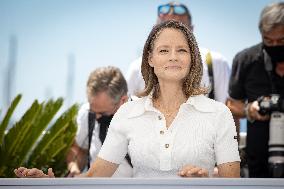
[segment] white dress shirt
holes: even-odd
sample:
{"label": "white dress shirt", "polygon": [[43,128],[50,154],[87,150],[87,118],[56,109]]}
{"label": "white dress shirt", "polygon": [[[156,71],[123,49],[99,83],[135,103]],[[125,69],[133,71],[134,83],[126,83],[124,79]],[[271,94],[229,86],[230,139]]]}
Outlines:
{"label": "white dress shirt", "polygon": [[[89,103],[84,103],[81,107],[78,113],[77,120],[77,124],[78,126],[75,140],[79,147],[83,148],[84,149],[88,149],[88,121],[89,107]],[[93,162],[96,158],[100,149],[101,149],[102,144],[99,137],[99,133],[100,129],[99,125],[97,121],[95,121],[95,127],[94,127],[92,135],[92,139],[90,149],[90,154],[91,162]],[[126,159],[124,159],[118,169],[114,174],[113,177],[132,177],[132,168],[128,163]]]}
{"label": "white dress shirt", "polygon": [[151,96],[144,97],[134,101],[128,102],[121,106],[113,118],[105,141],[98,155],[103,159],[118,164],[122,162],[127,152],[128,152],[132,160],[134,177],[178,177],[177,173],[179,169],[188,164],[207,169],[212,176],[215,163],[220,164],[228,162],[240,161],[236,137],[236,128],[230,111],[224,104],[210,99],[202,95],[198,95],[189,98],[186,103],[181,105],[177,115],[168,129],[166,127],[166,122],[163,114],[153,107]]}
{"label": "white dress shirt", "polygon": [[[228,63],[228,62],[224,56],[217,52],[212,51],[205,48],[200,48],[200,52],[203,64],[204,65],[206,65],[207,69],[206,73],[208,76],[208,69],[205,59],[206,61],[206,54],[209,52],[211,54],[212,60],[213,76],[214,80],[214,99],[220,102],[221,102],[225,103],[228,97],[228,92],[229,80],[231,72],[231,69]],[[211,88],[212,83],[209,82],[209,87]]]}

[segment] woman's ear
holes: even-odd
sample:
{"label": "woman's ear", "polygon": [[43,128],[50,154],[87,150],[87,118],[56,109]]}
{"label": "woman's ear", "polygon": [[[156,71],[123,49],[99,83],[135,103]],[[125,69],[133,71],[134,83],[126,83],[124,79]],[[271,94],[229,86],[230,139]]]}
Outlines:
{"label": "woman's ear", "polygon": [[153,66],[153,59],[152,54],[149,54],[148,63],[152,68]]}

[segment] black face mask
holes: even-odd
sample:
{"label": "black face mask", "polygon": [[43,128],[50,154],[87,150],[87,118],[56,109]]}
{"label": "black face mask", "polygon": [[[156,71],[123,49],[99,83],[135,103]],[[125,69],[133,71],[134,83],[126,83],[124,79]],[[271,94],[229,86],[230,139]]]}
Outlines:
{"label": "black face mask", "polygon": [[264,48],[267,53],[270,57],[272,62],[275,63],[277,63],[284,62],[284,45],[274,46],[270,46],[264,45]]}
{"label": "black face mask", "polygon": [[109,115],[111,116],[103,116],[98,119],[97,120],[100,126],[100,130],[99,137],[102,143],[104,142],[107,132],[108,128],[113,117],[113,115]]}

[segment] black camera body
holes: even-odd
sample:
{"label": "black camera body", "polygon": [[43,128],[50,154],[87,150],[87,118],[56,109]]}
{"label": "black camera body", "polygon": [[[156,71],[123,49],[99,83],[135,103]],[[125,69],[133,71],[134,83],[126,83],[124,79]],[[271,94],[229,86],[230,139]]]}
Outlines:
{"label": "black camera body", "polygon": [[263,115],[270,115],[269,130],[269,150],[268,148],[269,156],[268,160],[269,168],[269,173],[270,177],[275,178],[284,178],[284,99],[279,97],[281,96],[277,94],[273,94],[267,97],[260,97],[258,100],[259,106],[260,108],[259,113]]}
{"label": "black camera body", "polygon": [[279,96],[281,95],[277,94],[272,94],[268,96],[263,96],[259,98],[258,99],[259,106],[260,108],[259,113],[262,115],[267,115],[271,114],[271,113],[276,111],[280,112],[284,112],[284,99]]}

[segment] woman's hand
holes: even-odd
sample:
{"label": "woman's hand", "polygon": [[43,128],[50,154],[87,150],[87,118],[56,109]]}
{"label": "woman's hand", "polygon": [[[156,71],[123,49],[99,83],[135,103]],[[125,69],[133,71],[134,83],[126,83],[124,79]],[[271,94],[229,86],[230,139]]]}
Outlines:
{"label": "woman's hand", "polygon": [[19,168],[14,170],[14,174],[15,173],[17,177],[22,178],[53,178],[55,177],[51,167],[48,170],[48,174],[43,173],[43,171],[36,168],[29,169],[24,167],[19,167]]}
{"label": "woman's hand", "polygon": [[209,175],[207,170],[203,168],[198,167],[191,165],[187,165],[183,167],[182,168],[178,173],[179,176],[184,177],[208,177],[208,175]]}

